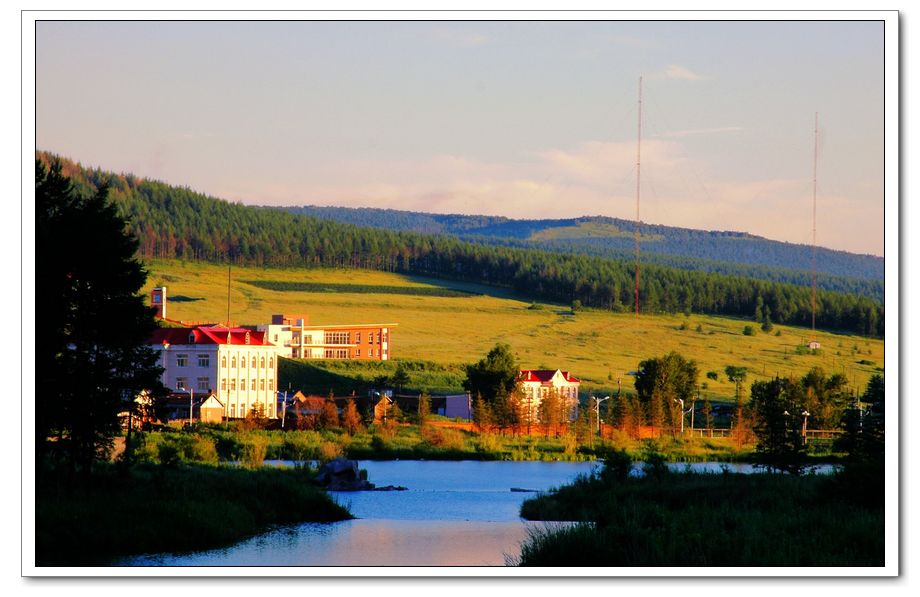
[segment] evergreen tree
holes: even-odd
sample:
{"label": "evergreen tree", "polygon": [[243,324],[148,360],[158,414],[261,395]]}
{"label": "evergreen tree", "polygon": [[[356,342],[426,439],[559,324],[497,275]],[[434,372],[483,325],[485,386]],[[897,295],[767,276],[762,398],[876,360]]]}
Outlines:
{"label": "evergreen tree", "polygon": [[339,413],[334,400],[334,396],[331,391],[323,404],[323,408],[320,414],[319,423],[320,427],[324,429],[336,429],[340,427]]}
{"label": "evergreen tree", "polygon": [[751,387],[751,400],[754,413],[754,431],[757,437],[757,452],[759,461],[771,469],[797,474],[801,473],[805,452],[804,439],[802,435],[803,409],[803,388],[793,380],[776,378],[768,382],[754,382]]}
{"label": "evergreen tree", "polygon": [[408,384],[410,380],[408,372],[404,362],[399,362],[395,371],[389,381],[396,390],[397,394],[401,393],[403,388]]}
{"label": "evergreen tree", "polygon": [[155,398],[164,393],[156,354],[145,345],[156,326],[153,313],[139,293],[148,275],[135,256],[139,244],[109,200],[109,185],[101,181],[95,193],[86,197],[75,189],[57,161],[48,168],[36,160],[36,339],[36,434],[37,464],[41,466],[52,447],[63,457],[73,471],[79,469],[89,474],[94,460],[107,460],[113,445],[113,438],[120,430],[119,412],[136,409],[135,398],[145,389]]}
{"label": "evergreen tree", "polygon": [[361,418],[358,411],[356,404],[353,398],[349,398],[346,404],[342,417],[342,426],[349,434],[353,434],[361,430],[362,426]]}
{"label": "evergreen tree", "polygon": [[417,416],[419,425],[425,425],[430,417],[430,398],[425,392],[419,395]]}
{"label": "evergreen tree", "polygon": [[473,404],[473,420],[480,432],[488,432],[493,423],[493,419],[491,409],[488,403],[484,401],[481,394],[477,394]]}
{"label": "evergreen tree", "polygon": [[562,409],[560,405],[561,401],[557,392],[553,389],[542,399],[538,408],[540,421],[543,426],[546,437],[558,435],[558,427],[561,421],[561,417]]}

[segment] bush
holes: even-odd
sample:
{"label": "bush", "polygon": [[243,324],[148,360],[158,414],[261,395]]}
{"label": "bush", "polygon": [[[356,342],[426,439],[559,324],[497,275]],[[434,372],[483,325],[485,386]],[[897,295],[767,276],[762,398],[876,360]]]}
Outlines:
{"label": "bush", "polygon": [[268,439],[261,435],[252,435],[244,441],[244,448],[241,461],[248,466],[253,467],[258,467],[262,465],[265,459],[268,448]]}
{"label": "bush", "polygon": [[748,336],[752,336],[756,335],[756,332],[753,326],[749,325],[746,325],[743,330],[743,335]]}
{"label": "bush", "polygon": [[441,429],[430,426],[422,426],[421,433],[424,442],[433,448],[459,451],[463,450],[465,446],[465,440],[461,432],[454,429]]}

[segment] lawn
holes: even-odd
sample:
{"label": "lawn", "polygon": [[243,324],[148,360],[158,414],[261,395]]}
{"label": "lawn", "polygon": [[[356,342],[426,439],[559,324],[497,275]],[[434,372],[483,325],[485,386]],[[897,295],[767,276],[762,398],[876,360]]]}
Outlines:
{"label": "lawn", "polygon": [[[797,354],[795,349],[810,337],[809,329],[776,325],[773,332],[746,336],[741,332],[751,322],[740,319],[699,315],[634,315],[587,309],[572,315],[568,306],[533,302],[506,289],[364,270],[234,268],[230,274],[230,320],[239,324],[267,323],[275,313],[307,314],[311,324],[397,323],[391,334],[391,356],[453,365],[478,361],[497,341],[510,344],[522,368],[567,369],[583,381],[583,391],[615,392],[618,377],[625,388],[633,388],[628,372],[636,369],[640,360],[675,350],[699,363],[700,381],[708,384],[701,394],[720,401],[733,397],[734,389],[723,370],[727,364],[749,367],[748,383],[773,377],[803,374],[815,366],[844,374],[853,386],[864,388],[870,376],[884,365],[884,341],[818,330],[816,338],[824,348],[816,354]],[[155,259],[147,264],[151,273],[144,291],[160,285],[168,286],[168,316],[172,319],[202,322],[221,322],[227,319],[228,273],[226,266]],[[385,291],[386,287],[415,288],[422,294],[397,294]],[[716,381],[706,377],[709,370],[718,373]],[[437,289],[462,291],[444,294]],[[370,291],[368,287],[381,287],[381,292]]]}

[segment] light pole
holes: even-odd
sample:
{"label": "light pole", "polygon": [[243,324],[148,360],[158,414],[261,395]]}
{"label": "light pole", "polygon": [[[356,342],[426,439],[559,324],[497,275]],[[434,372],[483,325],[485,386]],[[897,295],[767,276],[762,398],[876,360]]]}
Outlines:
{"label": "light pole", "polygon": [[807,410],[803,410],[802,415],[804,416],[803,423],[802,433],[803,439],[803,444],[807,444],[807,419],[810,414]]}
{"label": "light pole", "polygon": [[189,423],[189,427],[191,428],[193,424],[193,405],[194,389],[190,387],[189,390],[190,396],[190,400]]}
{"label": "light pole", "polygon": [[610,399],[610,395],[603,398],[598,398],[593,396],[591,397],[595,402],[595,406],[597,425],[597,432],[599,436],[601,435],[600,416],[600,403]]}

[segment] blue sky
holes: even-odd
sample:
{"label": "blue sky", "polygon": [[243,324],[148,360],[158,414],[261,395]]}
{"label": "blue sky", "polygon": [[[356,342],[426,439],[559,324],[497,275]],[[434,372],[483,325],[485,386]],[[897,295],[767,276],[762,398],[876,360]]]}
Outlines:
{"label": "blue sky", "polygon": [[883,255],[883,24],[879,22],[290,22],[280,23],[42,22],[36,30],[36,145],[90,165],[155,178],[230,200],[252,204],[369,206],[449,213],[484,213],[517,217],[634,216],[638,77],[643,76],[642,219],[648,222],[698,228],[741,230],[789,242],[811,243],[813,120],[819,111],[818,244],[856,252]]}

